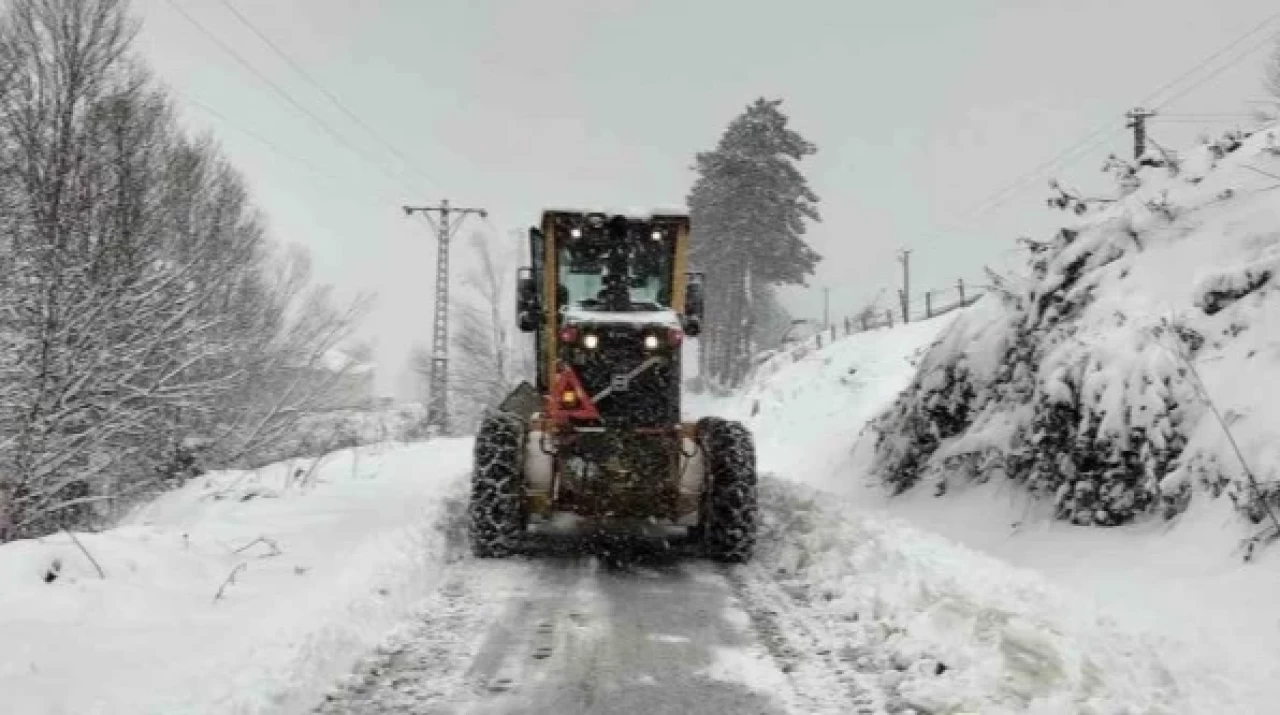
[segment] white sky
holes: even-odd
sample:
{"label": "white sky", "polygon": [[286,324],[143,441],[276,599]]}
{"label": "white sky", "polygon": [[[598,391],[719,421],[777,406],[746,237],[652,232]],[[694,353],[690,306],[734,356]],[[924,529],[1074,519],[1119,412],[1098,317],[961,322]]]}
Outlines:
{"label": "white sky", "polygon": [[[794,127],[820,148],[802,167],[822,201],[823,223],[811,227],[810,241],[826,258],[809,289],[788,292],[787,303],[798,317],[821,317],[823,287],[830,287],[833,317],[854,312],[882,288],[892,293],[901,277],[895,251],[912,248],[913,292],[982,279],[982,266],[1007,260],[1016,235],[1048,233],[1060,216],[1045,209],[1043,178],[1008,204],[964,224],[959,219],[1006,184],[1051,158],[1130,106],[1254,26],[1278,8],[1266,0],[935,0],[895,3],[852,0],[380,0],[227,0],[401,153],[398,160],[283,63],[217,0],[134,0],[145,25],[139,48],[163,81],[176,90],[193,126],[212,130],[249,180],[276,239],[310,247],[319,277],[348,291],[377,290],[380,303],[365,332],[377,341],[384,389],[392,389],[411,344],[429,342],[435,248],[426,225],[403,217],[400,205],[449,199],[490,209],[492,222],[471,224],[504,242],[548,205],[681,205],[688,189],[694,152],[711,148],[728,121],[758,96],[783,98]],[[1187,114],[1239,114],[1259,91],[1263,47],[1163,111]],[[358,154],[315,125],[177,13],[169,2],[178,4],[360,150]],[[1060,175],[1086,187],[1109,187],[1098,168],[1107,153],[1130,151],[1127,135],[1118,134]],[[1166,145],[1184,145],[1202,131],[1230,128],[1231,119],[1154,123],[1152,135]],[[459,250],[454,276],[466,270]]]}

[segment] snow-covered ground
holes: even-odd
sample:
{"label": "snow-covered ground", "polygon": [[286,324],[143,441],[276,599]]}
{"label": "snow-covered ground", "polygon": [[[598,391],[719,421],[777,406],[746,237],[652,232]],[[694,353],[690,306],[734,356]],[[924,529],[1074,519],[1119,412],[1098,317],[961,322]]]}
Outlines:
{"label": "snow-covered ground", "polygon": [[914,360],[953,319],[953,314],[941,318],[871,331],[835,341],[816,351],[802,350],[798,362],[786,357],[763,367],[757,378],[734,396],[719,399],[693,395],[686,411],[697,416],[714,414],[746,422],[756,439],[760,469],[813,486],[826,486],[830,479],[843,480],[848,468],[850,438],[899,394],[914,371]]}
{"label": "snow-covered ground", "polygon": [[[893,498],[868,478],[871,434],[859,441],[865,423],[882,411],[913,378],[923,349],[950,329],[955,316],[844,338],[747,386],[741,394],[721,400],[701,400],[695,405],[700,412],[717,412],[744,419],[761,442],[761,468],[783,479],[818,488],[825,509],[847,509],[850,528],[879,531],[900,520],[917,528],[890,534],[941,546],[929,532],[1039,576],[1038,587],[1049,589],[1042,603],[1065,599],[1049,609],[1026,602],[1014,606],[1043,616],[1060,615],[1079,625],[1087,612],[1107,616],[1074,636],[1088,641],[1111,628],[1097,624],[1112,618],[1122,631],[1157,650],[1171,688],[1180,693],[1168,712],[1268,713],[1280,697],[1280,555],[1268,550],[1250,564],[1243,563],[1238,547],[1238,517],[1208,501],[1170,525],[1162,522],[1108,529],[1053,522],[1048,506],[1008,483],[952,486],[944,498],[921,488]],[[1017,590],[1004,588],[1009,575],[993,577],[972,558],[952,553],[923,567],[929,581],[976,577],[976,591],[992,603]],[[868,548],[860,538],[851,538],[827,550]],[[929,553],[902,543],[901,554]],[[957,573],[942,577],[942,564],[957,566]],[[1073,633],[1071,626],[1054,632]]]}
{"label": "snow-covered ground", "polygon": [[146,507],[117,529],[77,537],[105,572],[105,579],[66,534],[0,546],[0,712],[27,715],[62,713],[270,713],[303,711],[436,584],[451,549],[445,503],[460,496],[461,476],[468,467],[470,441],[454,440],[422,445],[381,445],[331,454],[312,470],[310,461],[277,465],[254,472],[219,473],[202,478]]}
{"label": "snow-covered ground", "polygon": [[[1104,531],[1052,524],[1010,495],[974,490],[942,499],[919,493],[891,500],[865,482],[854,446],[863,427],[910,382],[921,353],[956,320],[947,318],[849,337],[771,371],[733,398],[692,400],[689,410],[745,419],[757,435],[763,472],[761,546],[755,563],[723,572],[700,563],[622,572],[554,559],[484,566],[464,554],[460,520],[470,441],[378,446],[334,454],[315,467],[302,461],[251,472],[208,475],[144,508],[115,530],[77,536],[106,572],[105,580],[67,535],[0,545],[0,688],[6,713],[302,713],[336,692],[326,712],[394,713],[395,704],[488,703],[486,713],[520,701],[521,677],[536,697],[583,692],[640,704],[661,662],[699,663],[710,649],[714,661],[663,694],[664,702],[697,700],[699,684],[727,681],[764,696],[781,713],[957,713],[1062,715],[1267,713],[1280,694],[1271,606],[1280,597],[1271,556],[1246,567],[1223,549],[1212,522]],[[724,642],[695,644],[674,637],[647,593],[688,604]],[[537,645],[544,621],[557,627],[557,654],[510,669],[511,649]],[[612,665],[603,671],[577,656],[556,665],[560,653],[607,653]],[[544,582],[593,602],[588,610],[538,590]],[[497,696],[469,677],[516,676]],[[543,620],[519,617],[529,598],[548,605]],[[611,618],[619,623],[580,629],[581,618]],[[378,698],[380,687],[396,687],[395,698]],[[512,633],[512,623],[529,630],[528,640]],[[360,707],[345,699],[353,682]],[[740,692],[715,685],[719,698]],[[610,681],[584,684],[554,678]]]}

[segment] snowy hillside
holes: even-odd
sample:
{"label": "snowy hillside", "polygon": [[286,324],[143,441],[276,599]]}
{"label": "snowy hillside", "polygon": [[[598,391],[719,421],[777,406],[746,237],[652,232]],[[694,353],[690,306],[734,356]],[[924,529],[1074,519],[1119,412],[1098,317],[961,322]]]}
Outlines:
{"label": "snowy hillside", "polygon": [[[973,485],[953,478],[941,497],[936,489],[916,489],[897,495],[869,475],[880,435],[863,424],[891,406],[899,392],[913,384],[917,365],[936,338],[945,346],[959,330],[989,315],[981,305],[957,316],[845,338],[770,373],[725,402],[697,405],[701,411],[727,413],[745,420],[762,443],[761,466],[780,478],[822,488],[815,498],[829,509],[846,509],[848,522],[870,528],[899,519],[1012,565],[1037,573],[1070,596],[1074,608],[1095,608],[1134,631],[1147,633],[1160,644],[1163,660],[1174,674],[1207,673],[1207,662],[1218,675],[1201,682],[1205,688],[1248,704],[1206,712],[1267,713],[1280,696],[1280,619],[1274,606],[1280,599],[1280,554],[1264,551],[1251,563],[1243,563],[1239,549],[1240,520],[1219,501],[1205,500],[1170,524],[1160,520],[1103,530],[1054,520],[1053,505],[1000,478]],[[968,559],[952,555],[963,572],[971,568]]]}
{"label": "snowy hillside", "polygon": [[1280,294],[1273,280],[1280,265],[1280,195],[1267,176],[1280,169],[1280,153],[1272,129],[1243,140],[1196,147],[1173,173],[1166,167],[1147,167],[1124,182],[1137,190],[1041,243],[1027,241],[1031,255],[1026,275],[1006,279],[1001,291],[961,317],[923,361],[918,375],[890,413],[877,422],[873,472],[899,492],[921,485],[939,493],[973,481],[1011,480],[1053,504],[1055,516],[1080,524],[1118,525],[1153,514],[1170,519],[1205,501],[1234,506],[1243,517],[1239,537],[1274,537],[1280,524],[1270,515],[1280,504],[1280,318]]}

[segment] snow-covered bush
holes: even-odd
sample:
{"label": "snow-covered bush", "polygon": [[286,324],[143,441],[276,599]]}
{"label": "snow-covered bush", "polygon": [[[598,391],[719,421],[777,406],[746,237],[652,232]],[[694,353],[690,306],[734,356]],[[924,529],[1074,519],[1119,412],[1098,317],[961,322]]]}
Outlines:
{"label": "snow-covered bush", "polygon": [[[1262,193],[1236,191],[1244,161],[1268,158],[1269,138],[1235,133],[1207,146],[1215,167],[1172,175],[1161,167],[1131,167],[1140,185],[1110,208],[1090,215],[1046,241],[1022,240],[1029,252],[1024,273],[959,317],[926,355],[912,384],[874,424],[875,475],[897,494],[924,482],[943,495],[955,479],[1009,478],[1053,503],[1058,518],[1089,525],[1119,525],[1153,512],[1172,518],[1186,509],[1196,492],[1228,496],[1239,512],[1257,524],[1280,507],[1280,451],[1274,448],[1276,422],[1262,416],[1270,401],[1258,399],[1243,381],[1241,366],[1264,350],[1280,364],[1280,353],[1261,340],[1264,325],[1271,326],[1272,279],[1280,260],[1280,213]],[[1280,365],[1259,360],[1248,367],[1256,375],[1280,379]],[[1226,400],[1227,420],[1210,417],[1216,392]],[[1247,426],[1243,447],[1236,451],[1230,432]],[[1204,371],[1211,372],[1212,392],[1200,379]]]}

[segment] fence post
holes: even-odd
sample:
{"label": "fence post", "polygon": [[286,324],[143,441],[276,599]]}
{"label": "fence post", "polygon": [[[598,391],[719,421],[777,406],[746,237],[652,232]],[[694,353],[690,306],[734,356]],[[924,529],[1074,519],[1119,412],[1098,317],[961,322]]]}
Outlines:
{"label": "fence post", "polygon": [[847,315],[844,319],[844,327],[846,337],[852,333],[851,326],[852,328],[850,319]]}
{"label": "fence post", "polygon": [[909,309],[909,298],[900,288],[898,290],[902,311],[902,321],[906,323],[910,322]]}
{"label": "fence post", "polygon": [[932,311],[931,300],[932,292],[925,292],[925,298],[926,318],[932,318]]}
{"label": "fence post", "polygon": [[961,306],[964,306],[966,304],[965,295],[964,283],[963,279],[957,279],[957,285]]}
{"label": "fence post", "polygon": [[894,323],[893,311],[890,309],[886,310],[887,323],[888,327],[893,327]]}

